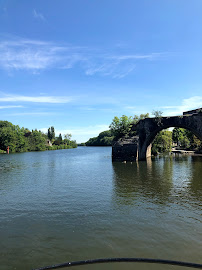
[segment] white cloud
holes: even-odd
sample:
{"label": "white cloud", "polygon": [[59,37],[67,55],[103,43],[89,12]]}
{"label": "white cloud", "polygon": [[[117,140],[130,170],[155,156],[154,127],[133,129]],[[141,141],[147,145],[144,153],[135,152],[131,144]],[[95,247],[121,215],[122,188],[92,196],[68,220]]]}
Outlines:
{"label": "white cloud", "polygon": [[34,8],[33,13],[34,18],[39,19],[43,21],[45,21],[45,18],[43,14],[42,13],[38,13]]}
{"label": "white cloud", "polygon": [[160,107],[163,111],[165,116],[166,115],[170,116],[181,115],[183,112],[188,111],[194,109],[201,108],[202,106],[202,96],[195,96],[185,99],[182,100],[181,105],[177,106],[164,106]]}
{"label": "white cloud", "polygon": [[[101,49],[94,50],[90,48],[60,44],[58,44],[36,40],[22,39],[18,38],[18,39],[2,41],[0,45],[0,68],[11,70],[25,70],[37,73],[43,70],[52,69],[70,69],[75,67],[79,68],[85,72],[85,74],[91,76],[97,74],[103,76],[110,76],[113,78],[123,78],[133,71],[139,61],[151,61],[159,59],[168,54],[163,53],[139,54],[118,54],[114,55],[108,54]],[[34,13],[37,18],[43,18],[42,14],[38,13],[34,9]]]}
{"label": "white cloud", "polygon": [[113,78],[122,78],[126,76],[134,70],[136,65],[135,64],[126,62],[124,64],[120,59],[119,61],[111,59],[112,60],[106,59],[102,59],[100,64],[96,63],[90,63],[85,71],[86,75],[90,75],[91,76],[97,74],[95,73],[105,76],[110,76]]}
{"label": "white cloud", "polygon": [[155,59],[166,55],[166,53],[152,53],[150,54],[144,54],[140,55],[140,54],[122,55],[113,56],[109,57],[110,59],[121,60],[132,60],[136,59],[134,60],[143,59],[153,60]]}
{"label": "white cloud", "polygon": [[56,66],[57,67],[61,65],[62,57],[62,51],[64,54],[64,50],[66,50],[69,48],[55,46],[53,44],[41,41],[33,40],[20,39],[18,40],[1,42],[0,47],[0,67],[5,69],[12,70],[29,70],[34,71],[48,69]]}
{"label": "white cloud", "polygon": [[7,106],[0,106],[0,109],[6,109],[19,108],[23,108],[23,106],[19,105],[12,105],[14,106],[10,105],[12,106],[9,105]]}
{"label": "white cloud", "polygon": [[61,96],[29,96],[11,95],[5,95],[2,97],[0,97],[0,102],[25,102],[42,103],[68,103],[72,101],[73,101],[73,97]]}

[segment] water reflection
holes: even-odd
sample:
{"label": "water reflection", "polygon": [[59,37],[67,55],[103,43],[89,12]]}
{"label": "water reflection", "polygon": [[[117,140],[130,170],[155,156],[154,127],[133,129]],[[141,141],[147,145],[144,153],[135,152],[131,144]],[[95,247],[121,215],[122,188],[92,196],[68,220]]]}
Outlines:
{"label": "water reflection", "polygon": [[201,202],[202,202],[202,157],[198,156],[192,156],[191,158],[191,162],[192,178],[189,180],[191,180],[188,186],[189,191],[191,194],[193,196],[198,200]]}
{"label": "water reflection", "polygon": [[194,200],[202,200],[202,180],[201,182],[202,168],[201,163],[202,159],[201,157],[173,156],[160,156],[156,158],[149,158],[145,161],[136,163],[113,163],[114,179],[114,198],[118,204],[134,204],[137,199],[140,200],[140,197],[156,204],[168,204],[180,198],[182,203],[191,199]]}
{"label": "water reflection", "polygon": [[172,164],[173,166],[172,159],[168,162],[160,164],[148,159],[147,162],[142,162],[130,164],[131,163],[123,164],[117,163],[113,163],[114,177],[114,183],[115,187],[114,190],[116,199],[119,203],[128,204],[133,204],[136,197],[140,197],[145,199],[154,201],[158,203],[164,204],[168,202],[169,197],[171,193],[172,185]]}
{"label": "water reflection", "polygon": [[[0,173],[0,235],[1,239],[0,248],[3,252],[0,261],[1,269],[9,270],[11,269],[24,270],[66,261],[100,257],[153,257],[200,262],[201,258],[201,240],[199,236],[201,229],[202,169],[202,158],[183,156],[179,157],[168,156],[149,159],[145,162],[131,163],[112,163],[109,157],[111,148],[88,147],[69,150],[63,150],[0,156],[0,165],[4,168]],[[155,266],[137,266],[138,269],[163,269]],[[111,266],[107,269],[120,269],[124,266]],[[127,266],[131,270],[135,265]],[[23,261],[18,259],[23,257]]]}

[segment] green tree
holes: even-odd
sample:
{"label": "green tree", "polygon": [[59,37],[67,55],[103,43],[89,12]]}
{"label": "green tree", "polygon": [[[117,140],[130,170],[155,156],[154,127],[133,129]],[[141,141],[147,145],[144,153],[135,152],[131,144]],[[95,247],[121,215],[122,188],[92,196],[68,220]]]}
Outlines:
{"label": "green tree", "polygon": [[172,147],[172,131],[164,130],[163,130],[157,134],[152,144],[152,154],[154,154],[166,152],[170,152]]}
{"label": "green tree", "polygon": [[70,133],[68,133],[64,135],[63,143],[67,145],[70,145],[71,140],[72,136]]}
{"label": "green tree", "polygon": [[62,143],[62,137],[61,132],[58,137],[55,138],[54,144],[57,145],[61,145]]}
{"label": "green tree", "polygon": [[133,122],[133,118],[130,116],[122,115],[120,118],[116,116],[114,118],[112,121],[112,122],[109,127],[113,135],[114,137],[115,135],[115,139],[117,139],[130,134],[131,130],[131,126]]}
{"label": "green tree", "polygon": [[145,113],[147,114],[135,115],[134,117],[130,116],[123,115],[119,118],[120,117],[115,116],[111,123],[109,127],[112,133],[112,134],[115,138],[115,140],[116,140],[124,136],[128,136],[126,135],[132,136],[136,134],[131,129],[133,124],[137,124],[138,121],[147,118],[149,118],[149,113]]}
{"label": "green tree", "polygon": [[34,130],[28,138],[28,143],[29,147],[28,150],[31,151],[42,151],[46,150],[46,140],[42,134],[42,133],[36,130]]}
{"label": "green tree", "polygon": [[48,139],[52,140],[51,130],[52,129],[48,128],[48,134],[47,132]]}
{"label": "green tree", "polygon": [[64,136],[65,139],[70,140],[71,140],[72,136],[70,133],[66,133]]}
{"label": "green tree", "polygon": [[149,113],[145,113],[147,114],[141,114],[138,116],[139,115],[135,115],[133,119],[133,123],[136,124],[139,120],[143,120],[143,119],[151,117],[149,115]]}
{"label": "green tree", "polygon": [[163,113],[162,111],[154,110],[152,111],[152,115],[154,115],[154,117],[159,118],[161,118]]}
{"label": "green tree", "polygon": [[59,137],[59,139],[62,143],[62,136],[60,132],[58,139]]}
{"label": "green tree", "polygon": [[176,144],[182,148],[186,148],[184,149],[190,148],[194,141],[194,136],[193,138],[194,134],[190,131],[182,128],[175,127],[173,130],[172,136],[173,142],[178,143]]}
{"label": "green tree", "polygon": [[106,130],[108,131],[104,131],[100,133],[97,137],[90,138],[85,144],[87,146],[111,146],[113,141],[114,137],[112,134],[111,130]]}
{"label": "green tree", "polygon": [[[55,138],[55,134],[54,127],[49,128],[48,130],[48,134],[47,135],[43,133],[39,130],[39,132],[37,129],[30,131],[26,128],[21,128],[17,125],[13,125],[13,124],[7,121],[0,121],[0,152],[6,151],[8,145],[11,153],[17,152],[34,151],[39,151],[55,149],[62,149],[73,148],[77,147],[76,141],[68,140],[68,144],[62,141],[62,137],[61,133],[58,138],[57,136],[58,144],[58,145],[51,146],[47,146],[46,143],[47,138],[54,140]],[[70,133],[68,138],[71,138]]]}
{"label": "green tree", "polygon": [[52,125],[49,129],[48,127],[48,132],[47,135],[48,137],[51,141],[55,140],[55,131],[53,126]]}
{"label": "green tree", "polygon": [[16,144],[15,146],[16,135],[14,131],[11,127],[7,126],[5,126],[0,129],[0,149],[6,151],[7,147],[11,148],[10,149],[10,152],[15,152]]}

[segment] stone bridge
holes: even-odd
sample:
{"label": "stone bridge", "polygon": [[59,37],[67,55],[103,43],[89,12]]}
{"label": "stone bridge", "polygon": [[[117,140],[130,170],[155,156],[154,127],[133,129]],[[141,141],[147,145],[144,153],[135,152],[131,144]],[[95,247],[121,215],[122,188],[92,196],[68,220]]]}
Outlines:
{"label": "stone bridge", "polygon": [[191,131],[202,141],[202,109],[197,109],[189,112],[185,112],[180,116],[164,117],[148,118],[141,120],[135,125],[133,125],[132,130],[136,132],[136,136],[125,139],[123,138],[113,144],[112,149],[112,161],[127,161],[142,160],[146,160],[147,157],[151,156],[151,146],[153,141],[155,137],[161,130],[166,129],[172,127],[178,127],[187,129]]}

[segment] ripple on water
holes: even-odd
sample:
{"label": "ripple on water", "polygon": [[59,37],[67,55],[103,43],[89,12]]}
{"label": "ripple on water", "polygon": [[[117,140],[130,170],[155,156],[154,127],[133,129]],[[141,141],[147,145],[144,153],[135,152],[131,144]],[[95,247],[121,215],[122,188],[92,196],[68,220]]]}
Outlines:
{"label": "ripple on water", "polygon": [[[202,226],[202,183],[201,179],[202,171],[202,158],[183,157],[182,159],[173,157],[164,157],[152,159],[145,162],[121,164],[123,163],[111,163],[111,148],[107,147],[81,147],[77,149],[63,150],[0,156],[0,235],[1,239],[0,248],[3,252],[0,263],[4,270],[16,269],[23,270],[66,261],[102,257],[147,257],[171,259],[200,262],[201,258]],[[108,269],[122,269],[123,265],[110,265]],[[142,265],[137,269],[149,269],[146,265]],[[159,266],[151,266],[150,269],[163,269]],[[127,265],[129,269],[135,266]],[[96,269],[102,269],[96,265]]]}

